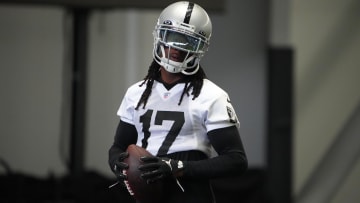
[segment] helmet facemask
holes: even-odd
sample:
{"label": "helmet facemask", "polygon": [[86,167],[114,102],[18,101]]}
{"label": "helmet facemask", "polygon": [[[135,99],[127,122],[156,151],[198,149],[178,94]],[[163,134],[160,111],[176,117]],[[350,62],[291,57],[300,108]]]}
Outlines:
{"label": "helmet facemask", "polygon": [[[196,73],[199,68],[199,61],[204,55],[208,48],[209,43],[207,39],[201,35],[193,32],[193,28],[187,24],[179,23],[179,25],[158,24],[155,28],[154,33],[154,48],[153,53],[155,61],[163,67],[169,72],[174,73],[178,73],[180,72],[186,75],[191,75]],[[181,61],[177,61],[171,60],[170,51],[166,52],[165,49],[175,49],[181,52],[182,57]]]}

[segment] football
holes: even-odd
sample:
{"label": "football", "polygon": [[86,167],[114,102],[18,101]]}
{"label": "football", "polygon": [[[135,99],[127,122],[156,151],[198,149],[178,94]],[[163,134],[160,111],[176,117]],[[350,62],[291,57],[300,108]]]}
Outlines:
{"label": "football", "polygon": [[128,146],[127,151],[130,155],[123,161],[129,165],[128,169],[124,171],[128,177],[125,184],[130,194],[137,200],[143,203],[151,203],[160,202],[160,198],[162,197],[162,182],[160,181],[154,182],[156,183],[147,184],[145,180],[140,177],[141,172],[138,168],[142,163],[139,157],[148,156],[154,156],[149,152],[143,148],[134,144]]}

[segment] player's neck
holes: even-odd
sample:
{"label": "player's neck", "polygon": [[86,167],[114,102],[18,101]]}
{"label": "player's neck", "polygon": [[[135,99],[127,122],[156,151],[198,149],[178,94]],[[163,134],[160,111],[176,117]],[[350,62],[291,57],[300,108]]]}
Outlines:
{"label": "player's neck", "polygon": [[170,73],[168,72],[163,68],[160,69],[161,75],[161,79],[164,83],[169,84],[173,84],[177,82],[183,78],[183,75],[180,73]]}

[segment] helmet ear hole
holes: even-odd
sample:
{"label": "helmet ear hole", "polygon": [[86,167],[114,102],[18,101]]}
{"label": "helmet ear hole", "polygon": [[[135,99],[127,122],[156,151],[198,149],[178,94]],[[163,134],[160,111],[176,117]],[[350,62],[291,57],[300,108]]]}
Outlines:
{"label": "helmet ear hole", "polygon": [[162,54],[161,44],[160,46],[156,46],[156,52],[158,56],[162,57],[163,53]]}
{"label": "helmet ear hole", "polygon": [[194,59],[193,59],[185,65],[189,66],[187,67],[194,67],[196,59],[195,57]]}

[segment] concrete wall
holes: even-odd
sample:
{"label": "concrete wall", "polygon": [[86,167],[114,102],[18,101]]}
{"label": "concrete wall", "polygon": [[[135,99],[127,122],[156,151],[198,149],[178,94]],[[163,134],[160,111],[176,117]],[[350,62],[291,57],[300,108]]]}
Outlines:
{"label": "concrete wall", "polygon": [[[336,138],[338,137],[349,118],[360,103],[359,79],[360,73],[360,60],[359,56],[360,50],[360,2],[355,0],[307,1],[296,0],[292,2],[292,19],[291,34],[293,43],[296,50],[295,92],[296,100],[295,104],[296,118],[295,124],[294,175],[295,184],[293,189],[296,194],[303,190],[305,185],[313,171],[317,168],[319,163],[326,154]],[[356,202],[360,200],[360,196],[357,189],[360,183],[360,163],[359,158],[351,171],[339,186],[339,190],[334,194],[331,202]]]}
{"label": "concrete wall", "polygon": [[65,166],[62,162],[62,138],[67,134],[61,127],[63,113],[62,108],[63,102],[62,89],[64,47],[63,38],[63,11],[59,9],[45,9],[37,7],[26,8],[22,7],[0,6],[0,98],[0,158],[7,162],[14,171],[43,176],[53,172],[62,174],[65,170]]}

